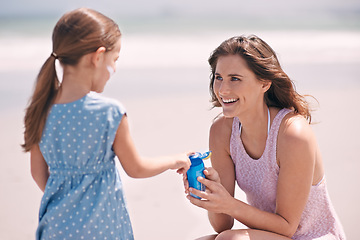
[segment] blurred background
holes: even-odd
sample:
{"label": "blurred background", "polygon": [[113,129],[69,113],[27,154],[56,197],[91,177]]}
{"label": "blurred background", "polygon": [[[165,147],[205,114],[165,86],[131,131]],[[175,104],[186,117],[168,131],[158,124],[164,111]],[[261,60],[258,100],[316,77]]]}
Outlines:
{"label": "blurred background", "polygon": [[[199,0],[195,1],[143,0],[124,1],[120,0],[87,1],[75,0],[52,1],[38,0],[0,0],[0,215],[0,239],[13,240],[34,239],[38,218],[38,210],[42,194],[30,176],[29,155],[22,152],[20,145],[23,141],[23,116],[37,74],[41,66],[52,51],[51,38],[52,30],[59,18],[66,12],[79,7],[89,7],[99,11],[115,20],[122,31],[122,48],[116,73],[107,85],[103,95],[120,100],[127,108],[133,137],[140,154],[147,156],[154,156],[189,151],[205,151],[208,147],[208,130],[215,116],[220,113],[219,109],[211,109],[208,90],[210,72],[207,61],[210,54],[223,40],[236,35],[256,34],[268,43],[277,53],[284,70],[294,81],[299,94],[312,94],[319,102],[311,101],[315,110],[313,128],[317,136],[324,160],[329,193],[349,240],[358,239],[357,235],[360,195],[358,188],[360,181],[359,137],[360,133],[358,100],[360,95],[360,5],[359,0],[273,1],[260,0],[248,1],[231,0],[215,1]],[[130,179],[119,166],[136,239],[193,239],[200,236],[213,233],[205,211],[190,204],[185,197],[181,178],[173,170],[149,179]],[[246,200],[241,191],[237,191],[237,197]],[[234,227],[243,227],[240,223]]]}

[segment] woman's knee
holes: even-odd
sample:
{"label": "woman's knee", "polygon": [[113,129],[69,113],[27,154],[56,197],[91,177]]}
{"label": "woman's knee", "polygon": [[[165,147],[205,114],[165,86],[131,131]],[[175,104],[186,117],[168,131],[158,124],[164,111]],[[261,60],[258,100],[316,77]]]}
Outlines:
{"label": "woman's knee", "polygon": [[210,236],[206,236],[195,239],[196,240],[215,240],[217,236],[218,235],[208,235]]}
{"label": "woman's knee", "polygon": [[237,231],[231,230],[227,230],[222,232],[216,237],[216,240],[250,240],[248,232],[245,230],[235,230]]}
{"label": "woman's knee", "polygon": [[219,234],[215,239],[216,240],[257,240],[261,239],[272,240],[281,240],[279,239],[286,240],[291,240],[291,239],[274,233],[260,230],[250,229],[240,229],[236,230],[227,230]]}

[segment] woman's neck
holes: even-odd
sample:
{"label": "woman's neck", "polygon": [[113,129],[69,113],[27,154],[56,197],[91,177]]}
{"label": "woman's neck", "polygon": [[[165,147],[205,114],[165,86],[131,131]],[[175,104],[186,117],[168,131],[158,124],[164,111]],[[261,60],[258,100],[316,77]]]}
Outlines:
{"label": "woman's neck", "polygon": [[259,106],[259,110],[253,111],[240,119],[241,125],[241,136],[242,140],[251,143],[255,143],[259,144],[261,143],[265,143],[267,138],[268,132],[268,108],[266,104],[264,106],[260,107]]}

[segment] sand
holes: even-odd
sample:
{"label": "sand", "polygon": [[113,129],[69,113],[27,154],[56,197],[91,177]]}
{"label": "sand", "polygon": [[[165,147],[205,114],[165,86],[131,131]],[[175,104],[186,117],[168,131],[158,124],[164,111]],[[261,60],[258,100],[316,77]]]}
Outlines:
{"label": "sand", "polygon": [[[348,118],[334,117],[348,115],[352,108],[344,108],[346,101],[355,103],[360,93],[360,88],[340,93],[336,91],[317,91],[318,100],[324,103],[315,117],[323,122],[314,126],[314,130],[317,134],[324,158],[329,191],[335,207],[348,235],[355,236],[356,223],[357,216],[360,211],[359,205],[360,195],[356,190],[359,183],[359,174],[360,164],[357,153],[360,146],[358,139],[360,131],[358,123],[359,114],[355,113]],[[213,232],[207,220],[206,212],[190,204],[185,197],[182,184],[181,176],[171,171],[149,179],[131,179],[122,170],[121,173],[126,196],[136,239],[190,239]],[[207,103],[200,103],[202,97],[186,98],[179,97],[163,104],[161,99],[154,99],[136,103],[128,104],[129,113],[133,135],[140,152],[149,156],[155,156],[161,153],[166,154],[188,150],[206,150],[208,128],[215,113],[207,111]],[[1,200],[0,239],[33,239],[37,223],[37,216],[41,193],[30,176],[29,161],[29,155],[21,152],[19,145],[22,139],[21,112],[10,112],[6,115],[1,117],[2,134],[1,141],[1,165],[0,184]],[[143,114],[150,114],[143,110],[157,105],[157,113],[145,121],[141,120]],[[198,117],[190,119],[186,116],[196,113]],[[194,108],[187,108],[190,104]]]}
{"label": "sand", "polygon": [[[208,132],[213,118],[218,114],[219,110],[209,110],[210,106],[207,87],[208,70],[205,62],[191,66],[185,64],[181,67],[167,66],[162,59],[157,68],[141,66],[137,68],[134,63],[120,69],[103,94],[120,100],[127,107],[131,130],[136,146],[142,155],[149,156],[166,155],[190,150],[205,151],[208,147]],[[312,125],[323,155],[329,192],[336,210],[344,226],[348,239],[357,239],[358,216],[360,212],[360,193],[358,186],[360,182],[359,139],[360,132],[358,102],[360,92],[358,60],[348,61],[343,49],[337,51],[339,58],[333,56],[330,61],[322,54],[322,59],[314,60],[312,55],[308,55],[309,62],[288,57],[295,50],[284,48],[280,49],[282,59],[291,62],[284,66],[290,76],[294,76],[300,92],[313,94],[320,103],[313,119],[319,124]],[[8,67],[0,68],[1,99],[0,114],[0,238],[5,240],[33,240],[37,224],[38,210],[42,193],[37,187],[30,174],[29,155],[22,152],[21,148],[23,127],[22,122],[24,108],[31,91],[31,83],[37,72],[37,67],[47,54],[18,71],[15,65],[10,63]],[[119,167],[136,240],[161,239],[184,240],[214,233],[208,221],[206,211],[191,205],[185,197],[181,176],[172,171],[147,179],[131,179]],[[244,195],[238,190],[237,197],[244,200]],[[199,53],[191,62],[204,57]],[[275,45],[280,46],[282,41],[275,41]],[[205,46],[200,52],[209,52]],[[355,51],[359,53],[360,48],[357,44]],[[243,227],[237,223],[234,227]],[[350,55],[355,53],[348,49]],[[308,56],[304,52],[301,57]],[[3,64],[5,58],[0,58]],[[200,41],[195,44],[201,45]],[[316,52],[321,53],[321,49]]]}

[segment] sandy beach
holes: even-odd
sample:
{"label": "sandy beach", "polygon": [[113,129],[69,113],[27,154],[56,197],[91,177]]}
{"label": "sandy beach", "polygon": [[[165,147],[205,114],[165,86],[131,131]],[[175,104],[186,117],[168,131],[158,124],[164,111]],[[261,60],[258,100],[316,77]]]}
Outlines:
{"label": "sandy beach", "polygon": [[[219,109],[210,110],[208,87],[209,70],[206,62],[211,50],[226,38],[232,36],[233,32],[219,33],[204,44],[203,38],[209,40],[208,36],[192,36],[187,40],[174,36],[148,37],[146,42],[154,44],[153,48],[141,48],[139,36],[130,36],[124,39],[123,54],[119,62],[118,70],[103,94],[120,100],[127,109],[132,134],[139,152],[145,156],[154,156],[181,152],[190,150],[205,151],[208,147],[208,133],[212,120],[219,113]],[[313,95],[319,102],[314,113],[314,129],[321,149],[326,170],[326,177],[330,196],[349,240],[357,239],[358,216],[360,212],[360,193],[357,189],[360,182],[359,139],[360,132],[358,104],[360,93],[360,62],[358,58],[360,51],[360,32],[327,32],[311,35],[319,40],[313,44],[296,40],[305,33],[264,32],[257,34],[266,40],[278,53],[285,70],[294,80],[300,93]],[[30,174],[29,154],[23,153],[20,147],[23,137],[23,112],[32,87],[33,81],[43,61],[50,53],[49,39],[30,39],[22,48],[35,48],[21,57],[21,48],[10,54],[11,47],[17,44],[9,39],[0,39],[0,51],[5,52],[5,56],[0,56],[0,181],[0,239],[9,240],[33,240],[37,224],[38,210],[42,193],[37,187]],[[130,179],[119,166],[135,236],[137,240],[159,239],[186,240],[213,233],[205,211],[190,204],[185,197],[181,176],[172,170],[150,179]],[[151,59],[152,49],[162,49],[158,58]],[[345,35],[349,38],[346,46],[335,41]],[[177,49],[179,42],[186,43],[186,48]],[[243,193],[237,191],[237,197],[245,201]],[[320,44],[323,39],[334,39],[326,44]],[[243,227],[238,222],[234,227]]]}

